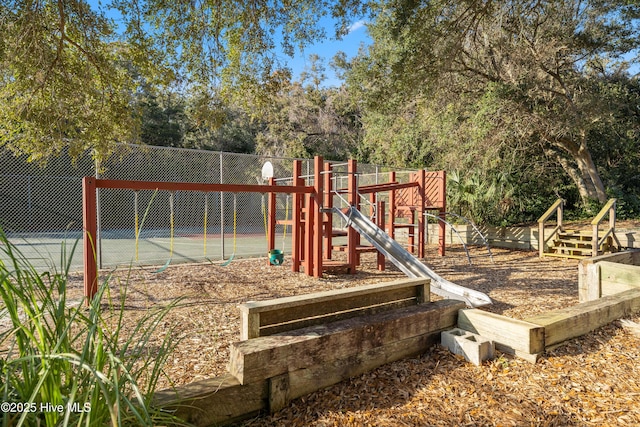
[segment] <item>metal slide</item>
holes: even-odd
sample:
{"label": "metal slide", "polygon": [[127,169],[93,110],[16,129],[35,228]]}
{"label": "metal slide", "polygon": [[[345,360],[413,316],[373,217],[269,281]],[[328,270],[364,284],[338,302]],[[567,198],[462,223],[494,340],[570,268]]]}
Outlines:
{"label": "metal slide", "polygon": [[409,277],[413,278],[422,277],[429,277],[431,281],[431,292],[446,298],[464,301],[468,306],[475,307],[491,304],[493,303],[489,296],[481,292],[466,288],[451,282],[441,277],[406,250],[397,242],[354,207],[348,208],[348,213],[344,213],[338,208],[334,207],[333,211],[341,216],[346,222],[350,226],[366,239],[398,268]]}

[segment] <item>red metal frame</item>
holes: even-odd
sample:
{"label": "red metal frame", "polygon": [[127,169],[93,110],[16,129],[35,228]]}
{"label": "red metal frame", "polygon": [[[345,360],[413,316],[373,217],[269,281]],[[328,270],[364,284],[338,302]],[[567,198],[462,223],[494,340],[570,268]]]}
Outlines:
{"label": "red metal frame", "polygon": [[[302,264],[305,274],[315,277],[321,277],[323,272],[323,259],[331,260],[332,242],[332,223],[330,209],[332,205],[332,165],[324,162],[321,156],[314,159],[314,184],[306,187],[302,174],[302,163],[298,160],[293,161],[293,186],[276,185],[273,178],[265,185],[216,184],[95,179],[91,177],[83,177],[83,208],[84,290],[88,301],[96,294],[98,286],[98,272],[95,242],[97,233],[96,192],[98,188],[140,190],[252,193],[268,193],[268,215],[267,230],[268,250],[275,249],[276,209],[276,194],[293,194],[292,219],[279,222],[285,226],[291,225],[292,247],[292,271],[299,272]],[[444,171],[432,172],[420,171],[412,176],[411,182],[405,183],[395,182],[395,172],[390,172],[389,183],[357,187],[357,162],[348,160],[348,187],[337,191],[346,195],[349,204],[359,209],[359,194],[370,194],[371,202],[378,206],[377,225],[385,229],[385,207],[388,207],[387,232],[394,239],[396,215],[400,209],[410,212],[412,226],[417,230],[417,252],[419,257],[424,257],[424,237],[425,223],[423,214],[426,209],[437,209],[444,217],[446,206],[446,176]],[[350,227],[347,231],[347,269],[354,274],[359,263],[360,236]],[[439,235],[439,255],[445,255],[445,235],[444,222],[440,222]],[[379,192],[389,192],[388,205],[377,200]],[[384,269],[384,257],[378,253],[378,269]]]}

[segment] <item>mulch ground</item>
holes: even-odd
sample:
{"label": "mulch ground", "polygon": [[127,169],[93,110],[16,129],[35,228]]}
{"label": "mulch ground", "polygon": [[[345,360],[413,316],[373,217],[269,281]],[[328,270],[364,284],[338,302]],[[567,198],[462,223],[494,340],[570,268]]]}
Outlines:
{"label": "mulch ground", "polygon": [[[368,373],[298,399],[276,414],[249,421],[246,426],[424,426],[525,426],[640,425],[640,337],[617,321],[588,335],[570,341],[545,355],[538,363],[534,364],[497,352],[497,359],[475,366],[437,346],[421,356],[386,365]],[[127,284],[126,319],[132,325],[150,309],[163,306],[180,297],[181,301],[169,314],[157,333],[162,334],[171,329],[180,342],[166,364],[167,379],[161,381],[160,388],[180,385],[222,374],[226,371],[229,343],[238,340],[240,319],[237,305],[246,301],[267,299],[393,280],[404,276],[390,265],[385,272],[376,271],[374,255],[364,255],[361,271],[354,275],[329,275],[319,280],[291,272],[288,265],[268,267],[265,260],[237,260],[225,267],[213,264],[171,266],[161,273],[139,268],[113,272],[112,287]],[[468,264],[463,248],[454,246],[444,258],[437,257],[435,246],[430,248],[425,262],[446,279],[489,294],[495,302],[487,310],[515,318],[524,318],[533,314],[577,304],[577,260],[538,259],[537,253],[493,248],[493,262],[483,247],[471,248],[472,265]],[[78,278],[72,292],[82,292]],[[640,322],[637,315],[631,321]]]}

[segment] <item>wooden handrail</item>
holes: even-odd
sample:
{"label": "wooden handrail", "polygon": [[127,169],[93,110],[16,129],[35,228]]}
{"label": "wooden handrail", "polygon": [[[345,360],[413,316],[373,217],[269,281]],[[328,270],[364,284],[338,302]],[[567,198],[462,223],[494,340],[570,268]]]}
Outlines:
{"label": "wooden handrail", "polygon": [[603,220],[606,215],[612,208],[615,213],[615,206],[617,199],[613,198],[611,199],[610,199],[591,222],[591,225],[597,225]]}
{"label": "wooden handrail", "polygon": [[[563,230],[562,220],[563,222],[563,215],[564,199],[557,199],[551,207],[538,219],[539,229],[539,239],[538,243],[539,249],[539,256],[542,257],[544,256],[544,252],[545,244],[547,240],[552,238],[559,231]],[[545,239],[545,222],[555,213],[557,216],[557,225],[547,239]]]}
{"label": "wooden handrail", "polygon": [[[615,232],[616,212],[616,199],[612,198],[607,202],[596,216],[591,222],[593,231],[592,242],[592,256],[598,256],[600,245],[604,243],[607,237]],[[608,213],[609,217],[609,227],[601,240],[599,237],[599,225]],[[615,233],[613,235],[616,240]]]}
{"label": "wooden handrail", "polygon": [[547,221],[556,211],[559,207],[562,209],[564,203],[563,199],[557,199],[551,207],[538,219],[538,223]]}

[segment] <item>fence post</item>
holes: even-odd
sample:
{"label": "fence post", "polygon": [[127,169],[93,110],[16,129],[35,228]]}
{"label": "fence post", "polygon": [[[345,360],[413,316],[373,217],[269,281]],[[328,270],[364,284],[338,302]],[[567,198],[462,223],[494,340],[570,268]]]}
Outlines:
{"label": "fence post", "polygon": [[[225,231],[224,226],[225,228],[224,213],[224,193],[220,191],[220,230],[221,260],[225,260]],[[223,182],[223,152],[219,152],[219,183],[222,184]]]}

